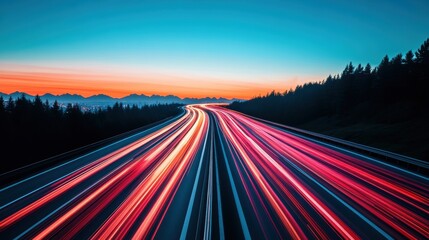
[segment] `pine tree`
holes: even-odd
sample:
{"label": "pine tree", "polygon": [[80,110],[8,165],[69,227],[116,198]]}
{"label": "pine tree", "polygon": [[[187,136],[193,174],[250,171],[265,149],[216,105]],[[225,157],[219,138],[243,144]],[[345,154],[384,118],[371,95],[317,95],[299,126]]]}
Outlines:
{"label": "pine tree", "polygon": [[360,65],[362,64],[358,64],[358,65],[354,71],[354,74],[361,74],[363,71],[364,70],[362,66]]}
{"label": "pine tree", "polygon": [[13,112],[15,109],[15,102],[12,98],[11,95],[8,100],[8,102],[6,110],[9,112]]}
{"label": "pine tree", "polygon": [[[0,114],[3,114],[5,111],[4,101],[3,96],[0,96]],[[0,116],[4,116],[2,115],[0,115]]]}
{"label": "pine tree", "polygon": [[407,52],[405,58],[404,63],[408,64],[409,65],[413,64],[414,62],[414,55],[412,51],[411,50]]}
{"label": "pine tree", "polygon": [[371,74],[371,65],[368,63],[367,63],[364,69],[364,74],[368,74],[367,75]]}
{"label": "pine tree", "polygon": [[33,103],[36,111],[37,111],[41,112],[44,108],[43,103],[39,95],[36,95]]}
{"label": "pine tree", "polygon": [[60,110],[59,104],[58,104],[57,100],[55,100],[53,106],[52,105],[52,110],[55,114],[55,112],[59,112]]}
{"label": "pine tree", "polygon": [[399,54],[392,59],[391,63],[395,68],[399,68],[397,67],[402,64],[403,60],[402,62],[402,55],[401,53]]}
{"label": "pine tree", "polygon": [[415,54],[416,56],[416,62],[419,63],[428,64],[429,62],[429,37],[421,46],[417,51]]}

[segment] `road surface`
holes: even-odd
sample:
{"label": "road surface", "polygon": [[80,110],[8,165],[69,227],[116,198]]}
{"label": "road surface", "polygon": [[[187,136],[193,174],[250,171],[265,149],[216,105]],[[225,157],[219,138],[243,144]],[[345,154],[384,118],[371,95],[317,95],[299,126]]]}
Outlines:
{"label": "road surface", "polygon": [[48,238],[75,239],[141,239],[145,238],[168,239],[315,239],[384,239],[412,238],[423,239],[429,237],[429,178],[390,165],[369,157],[304,137],[215,105],[191,105],[186,107],[186,113],[164,123],[59,165],[33,175],[0,190],[0,239],[44,239]]}

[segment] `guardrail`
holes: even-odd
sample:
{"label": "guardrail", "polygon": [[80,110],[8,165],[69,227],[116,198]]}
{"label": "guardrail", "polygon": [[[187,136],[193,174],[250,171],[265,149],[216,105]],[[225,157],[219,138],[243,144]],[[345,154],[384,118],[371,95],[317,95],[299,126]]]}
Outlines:
{"label": "guardrail", "polygon": [[301,129],[284,125],[270,121],[251,116],[234,110],[230,110],[240,114],[244,115],[248,117],[283,129],[295,134],[307,137],[311,139],[317,140],[337,146],[348,150],[352,150],[356,152],[361,153],[374,158],[408,170],[417,173],[424,175],[429,176],[429,162],[406,156],[384,150],[345,140]]}
{"label": "guardrail", "polygon": [[3,187],[11,183],[19,180],[32,173],[39,171],[48,167],[53,167],[54,165],[62,163],[77,157],[95,150],[101,147],[115,142],[123,138],[137,134],[137,133],[154,127],[175,118],[180,118],[185,112],[184,108],[181,108],[182,112],[178,115],[166,118],[150,124],[122,133],[116,135],[81,147],[48,158],[13,170],[0,174],[0,187]]}

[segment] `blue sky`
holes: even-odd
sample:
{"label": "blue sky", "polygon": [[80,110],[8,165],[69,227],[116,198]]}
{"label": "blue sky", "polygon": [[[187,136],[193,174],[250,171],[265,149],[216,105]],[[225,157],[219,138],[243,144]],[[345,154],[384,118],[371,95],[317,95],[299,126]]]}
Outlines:
{"label": "blue sky", "polygon": [[0,1],[0,63],[18,63],[38,65],[77,66],[90,62],[102,65],[148,69],[155,72],[174,74],[187,74],[228,79],[250,79],[264,81],[297,78],[304,80],[316,78],[323,79],[327,74],[340,72],[348,62],[377,64],[385,54],[392,55],[417,48],[429,35],[429,0],[394,1],[320,1],[316,0],[300,1],[160,1],[15,1]]}

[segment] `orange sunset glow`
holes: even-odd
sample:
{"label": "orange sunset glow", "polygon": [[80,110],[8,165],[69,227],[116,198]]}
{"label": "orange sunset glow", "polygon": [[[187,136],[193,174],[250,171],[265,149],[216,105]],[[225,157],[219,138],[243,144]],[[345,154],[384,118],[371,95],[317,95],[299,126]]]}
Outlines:
{"label": "orange sunset glow", "polygon": [[55,95],[68,93],[75,94],[79,94],[85,97],[98,94],[105,94],[110,96],[119,98],[133,93],[149,95],[175,95],[182,98],[187,97],[199,98],[208,97],[217,97],[247,99],[260,95],[263,95],[273,90],[282,91],[292,88],[301,83],[310,81],[312,79],[290,79],[286,81],[280,79],[272,81],[247,81],[218,79],[206,77],[169,75],[149,73],[131,74],[107,73],[103,73],[83,71],[83,73],[79,73],[60,69],[49,69],[45,68],[37,69],[32,68],[30,71],[20,70],[5,70],[4,68],[0,70],[0,86],[1,92],[9,93],[17,91],[25,92],[32,95],[50,93]]}

